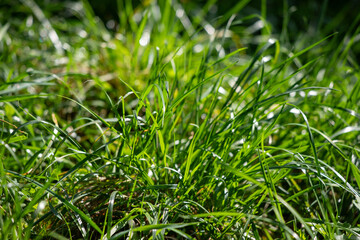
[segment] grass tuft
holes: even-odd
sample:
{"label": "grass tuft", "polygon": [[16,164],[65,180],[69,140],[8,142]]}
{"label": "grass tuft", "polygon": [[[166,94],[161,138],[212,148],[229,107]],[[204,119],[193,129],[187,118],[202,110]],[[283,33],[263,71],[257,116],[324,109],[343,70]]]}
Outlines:
{"label": "grass tuft", "polygon": [[11,1],[4,0],[0,8],[0,239],[276,239],[360,239],[360,185],[359,108],[360,104],[359,57],[359,16],[347,29],[346,16],[354,8],[351,0],[341,8],[333,20],[332,2],[314,3],[322,11],[318,17],[299,19],[297,14],[304,11],[302,3],[266,1],[232,1],[232,6],[218,1],[146,1],[139,3],[128,0],[112,2],[103,16],[96,1],[63,1],[51,3],[31,0]]}

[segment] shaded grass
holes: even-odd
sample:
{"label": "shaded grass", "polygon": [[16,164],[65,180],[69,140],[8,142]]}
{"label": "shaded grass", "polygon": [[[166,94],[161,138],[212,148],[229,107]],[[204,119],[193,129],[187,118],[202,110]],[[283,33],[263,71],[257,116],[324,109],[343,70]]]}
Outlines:
{"label": "shaded grass", "polygon": [[86,1],[59,3],[46,7],[29,0],[24,0],[19,6],[9,2],[15,15],[7,21],[5,12],[1,19],[0,50],[2,62],[0,74],[1,137],[0,156],[1,195],[0,222],[2,238],[111,239],[133,238],[244,239],[315,239],[359,238],[359,121],[359,94],[358,67],[352,46],[359,41],[358,18],[345,34],[318,35],[315,39],[311,34],[300,33],[292,47],[288,47],[285,24],[281,33],[271,30],[271,23],[266,21],[266,0],[258,13],[244,17],[232,14],[246,7],[249,1],[241,1],[221,18],[210,20],[205,18],[215,2],[210,0],[204,8],[186,9],[186,5],[168,1],[149,2],[135,7],[128,1],[118,1],[120,19],[116,33],[109,32]]}

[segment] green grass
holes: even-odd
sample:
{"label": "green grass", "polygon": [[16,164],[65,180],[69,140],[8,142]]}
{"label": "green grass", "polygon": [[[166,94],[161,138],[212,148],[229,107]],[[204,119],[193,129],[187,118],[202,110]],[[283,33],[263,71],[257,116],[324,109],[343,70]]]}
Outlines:
{"label": "green grass", "polygon": [[312,22],[306,25],[308,31],[295,32],[291,24],[293,8],[285,1],[281,28],[276,28],[267,18],[271,13],[271,4],[264,0],[258,10],[250,8],[247,0],[240,1],[222,14],[216,12],[216,1],[209,1],[204,5],[165,0],[147,1],[135,6],[129,0],[117,1],[119,16],[114,30],[110,30],[94,13],[92,6],[86,0],[50,3],[32,0],[4,1],[0,9],[0,239],[348,239],[360,239],[360,134],[359,30],[360,15],[348,25],[341,21],[346,17],[346,11],[340,9],[335,21],[327,17],[325,0],[315,30]]}

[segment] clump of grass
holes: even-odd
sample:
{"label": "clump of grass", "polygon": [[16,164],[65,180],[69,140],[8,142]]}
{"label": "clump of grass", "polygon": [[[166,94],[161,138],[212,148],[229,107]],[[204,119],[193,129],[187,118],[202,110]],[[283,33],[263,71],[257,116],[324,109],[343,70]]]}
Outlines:
{"label": "clump of grass", "polygon": [[1,138],[0,238],[25,239],[49,238],[62,239],[149,239],[294,239],[356,239],[360,237],[359,218],[360,201],[359,144],[359,67],[355,60],[358,53],[353,46],[359,41],[359,17],[348,30],[339,34],[320,31],[318,35],[300,33],[297,41],[289,42],[287,24],[291,15],[285,16],[282,30],[272,30],[272,24],[266,20],[267,10],[265,0],[257,14],[243,16],[241,12],[250,1],[241,1],[219,18],[206,18],[214,12],[216,1],[209,1],[202,9],[197,4],[189,6],[176,1],[154,1],[135,6],[129,1],[118,1],[119,18],[117,29],[111,32],[95,15],[88,1],[58,3],[50,6],[42,5],[30,0],[23,0],[21,5],[6,1],[11,10],[0,18],[0,51],[2,62],[0,74]]}

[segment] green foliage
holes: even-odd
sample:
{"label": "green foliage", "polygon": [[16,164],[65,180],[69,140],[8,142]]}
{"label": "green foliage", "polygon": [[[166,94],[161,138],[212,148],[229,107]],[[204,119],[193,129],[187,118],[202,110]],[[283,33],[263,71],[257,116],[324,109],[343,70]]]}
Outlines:
{"label": "green foliage", "polygon": [[[359,137],[360,107],[359,54],[359,17],[349,26],[333,20],[324,29],[322,23],[330,21],[326,14],[327,0],[324,4],[315,35],[311,30],[314,26],[308,22],[309,31],[294,32],[290,23],[294,6],[283,0],[284,18],[280,28],[268,20],[278,17],[270,11],[275,5],[263,0],[258,10],[247,0],[237,1],[232,8],[218,8],[220,2],[208,1],[202,5],[198,2],[160,0],[135,3],[129,0],[117,1],[118,20],[103,23],[94,13],[97,9],[86,0],[49,3],[45,1],[5,1],[0,6],[0,239],[7,239],[291,239],[360,239],[360,154]],[[350,5],[346,5],[337,18],[342,19]],[[338,34],[328,29],[340,29]]]}

